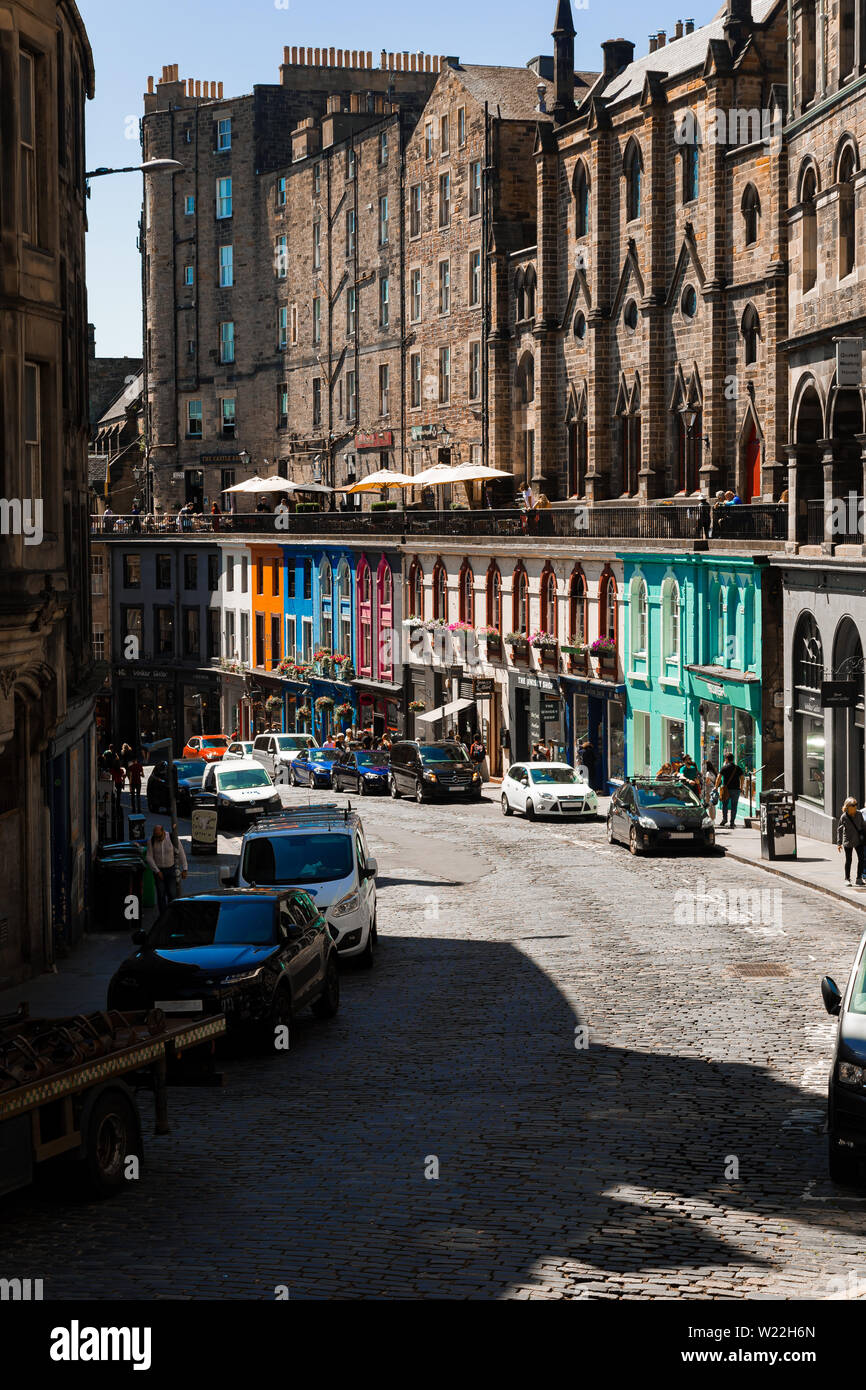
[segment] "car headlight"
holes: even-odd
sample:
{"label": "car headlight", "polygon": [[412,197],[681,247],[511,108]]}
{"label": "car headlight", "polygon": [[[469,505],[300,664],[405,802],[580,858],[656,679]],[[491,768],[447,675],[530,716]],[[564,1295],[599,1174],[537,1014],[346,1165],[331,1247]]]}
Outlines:
{"label": "car headlight", "polygon": [[336,903],[332,910],[332,915],[337,917],[359,910],[361,900],[359,891],[353,891],[345,896]]}
{"label": "car headlight", "polygon": [[227,985],[250,981],[258,977],[262,972],[265,967],[261,966],[254,970],[231,974],[222,978],[219,983],[222,985]]}
{"label": "car headlight", "polygon": [[364,774],[364,780],[375,780],[379,774],[369,772]]}
{"label": "car headlight", "polygon": [[426,780],[437,782],[438,778],[437,774],[430,772],[426,772],[424,775]]}
{"label": "car headlight", "polygon": [[840,1083],[851,1086],[862,1086],[866,1080],[866,1068],[845,1061],[838,1063],[838,1079]]}
{"label": "car headlight", "polygon": [[480,775],[476,770],[472,775],[472,782],[476,782],[480,780]]}
{"label": "car headlight", "polygon": [[705,816],[702,821],[702,829],[710,829],[714,827],[714,821],[709,816]]}
{"label": "car headlight", "polygon": [[643,829],[656,830],[656,823],[650,818],[645,816],[641,816],[638,823]]}
{"label": "car headlight", "polygon": [[550,793],[540,793],[539,799],[541,803],[551,803],[556,799],[554,795]]}

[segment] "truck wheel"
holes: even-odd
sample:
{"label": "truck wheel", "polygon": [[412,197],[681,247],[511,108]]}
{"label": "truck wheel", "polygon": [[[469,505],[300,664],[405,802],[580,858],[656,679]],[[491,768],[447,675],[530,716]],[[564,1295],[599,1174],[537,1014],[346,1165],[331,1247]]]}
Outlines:
{"label": "truck wheel", "polygon": [[124,1185],[126,1158],[132,1154],[141,1160],[143,1152],[138,1111],[133,1099],[122,1091],[112,1089],[103,1092],[96,1100],[88,1116],[86,1132],[83,1136],[84,1160],[75,1166],[81,1170],[77,1175],[80,1184],[92,1196],[103,1198],[115,1193]]}
{"label": "truck wheel", "polygon": [[340,997],[340,985],[336,957],[333,952],[327,965],[323,992],[312,1005],[312,1012],[318,1018],[331,1018],[338,1012]]}

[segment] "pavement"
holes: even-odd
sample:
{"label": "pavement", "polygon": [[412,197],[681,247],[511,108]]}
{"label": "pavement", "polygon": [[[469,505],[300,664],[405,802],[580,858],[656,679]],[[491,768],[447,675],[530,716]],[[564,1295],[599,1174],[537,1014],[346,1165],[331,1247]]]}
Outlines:
{"label": "pavement", "polygon": [[[0,1199],[0,1278],[43,1278],[46,1299],[356,1299],[796,1299],[860,1293],[866,1274],[863,1240],[866,1192],[832,1185],[826,1167],[826,1086],[836,1029],[820,998],[820,976],[847,977],[864,926],[858,900],[818,899],[807,880],[770,878],[756,859],[674,854],[634,859],[623,846],[607,844],[603,820],[576,824],[501,816],[495,787],[478,806],[367,799],[360,807],[378,874],[380,949],[373,971],[344,970],[340,1013],[330,1022],[304,1017],[289,1055],[226,1055],[224,1089],[171,1088],[171,1135],[153,1138],[151,1098],[141,1096],[147,1146],[141,1177],[111,1201],[77,1206],[33,1189]],[[130,945],[127,934],[95,935],[52,974],[0,997],[0,1011],[27,997],[34,1010],[77,1011],[102,1005],[107,978]],[[193,860],[186,891],[216,883],[215,861]],[[220,861],[229,861],[237,843],[222,836]],[[286,804],[307,801],[307,794],[283,788]]]}

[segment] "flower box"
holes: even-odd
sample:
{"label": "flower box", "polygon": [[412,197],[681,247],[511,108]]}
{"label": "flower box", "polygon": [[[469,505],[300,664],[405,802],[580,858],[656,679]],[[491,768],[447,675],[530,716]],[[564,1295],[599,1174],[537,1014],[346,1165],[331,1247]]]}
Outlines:
{"label": "flower box", "polygon": [[524,634],[510,633],[505,635],[505,643],[509,646],[512,661],[528,662],[530,657],[530,646],[528,637]]}

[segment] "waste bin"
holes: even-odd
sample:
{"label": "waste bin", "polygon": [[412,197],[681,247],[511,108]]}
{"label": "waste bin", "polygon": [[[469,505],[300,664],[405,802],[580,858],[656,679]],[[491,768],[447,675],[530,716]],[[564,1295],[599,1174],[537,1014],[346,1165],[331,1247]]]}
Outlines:
{"label": "waste bin", "polygon": [[191,852],[195,855],[208,855],[217,853],[218,819],[216,794],[209,792],[193,793],[191,819]]}
{"label": "waste bin", "polygon": [[[91,912],[93,925],[99,929],[126,932],[132,932],[140,925],[143,896],[144,859],[139,844],[119,843],[99,847],[95,861],[94,890]],[[135,900],[135,908],[130,901]]]}
{"label": "waste bin", "polygon": [[127,818],[127,822],[129,841],[133,841],[143,843],[146,838],[146,818],[144,814],[138,813],[130,813]]}
{"label": "waste bin", "polygon": [[795,800],[792,795],[779,789],[760,793],[761,858],[768,860],[797,859]]}

